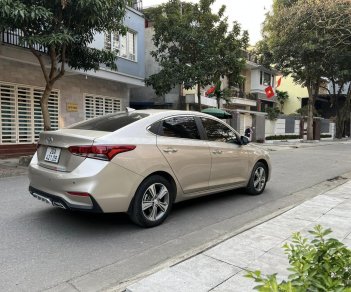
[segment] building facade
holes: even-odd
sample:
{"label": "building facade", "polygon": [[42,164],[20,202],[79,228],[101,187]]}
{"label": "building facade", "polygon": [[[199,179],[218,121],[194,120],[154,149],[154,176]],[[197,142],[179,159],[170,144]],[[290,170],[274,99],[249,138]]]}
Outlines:
{"label": "building facade", "polygon": [[[275,86],[277,72],[266,68],[254,61],[254,59],[248,52],[246,56],[247,61],[245,67],[241,73],[245,81],[243,85],[231,84],[230,78],[225,77],[222,81],[222,89],[227,88],[231,88],[231,95],[229,103],[221,99],[221,106],[233,109],[239,109],[249,111],[264,111],[268,107],[272,107],[276,102],[275,97],[268,99],[265,93],[265,88],[269,85]],[[157,96],[152,87],[136,88],[132,88],[130,98],[131,106],[138,109],[143,108],[165,108],[176,109],[197,110],[198,106],[197,86],[189,90],[184,89],[182,85],[177,85],[168,93],[162,96]],[[145,20],[145,25],[145,76],[148,77],[159,72],[161,70],[160,66],[151,55],[151,52],[155,50],[152,38],[154,34],[154,30],[152,21]],[[215,98],[206,96],[205,92],[210,86],[201,89],[201,103],[203,107],[217,107],[217,102]]]}
{"label": "building facade", "polygon": [[[145,70],[144,49],[144,19],[141,9],[140,0],[136,6],[127,8],[124,23],[128,29],[126,36],[105,33],[96,35],[91,46],[97,48],[108,48],[112,50],[118,45],[119,51],[119,57],[117,61],[117,72],[102,67],[97,71],[91,71],[85,72],[77,70],[67,69],[65,75],[59,80],[55,84],[49,100],[49,108],[53,129],[64,127],[82,120],[122,110],[129,105],[130,93],[131,88],[144,87]],[[24,154],[33,148],[43,127],[40,105],[40,98],[45,86],[44,76],[37,60],[29,50],[19,45],[19,32],[13,32],[3,31],[0,38],[0,157]]]}

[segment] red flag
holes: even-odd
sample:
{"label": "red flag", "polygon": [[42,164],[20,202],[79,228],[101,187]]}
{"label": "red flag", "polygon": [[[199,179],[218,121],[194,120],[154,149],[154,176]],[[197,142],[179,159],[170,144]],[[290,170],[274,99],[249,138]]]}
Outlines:
{"label": "red flag", "polygon": [[277,82],[277,84],[276,88],[278,88],[281,84],[282,77],[280,77]]}
{"label": "red flag", "polygon": [[214,92],[216,88],[216,86],[213,86],[207,90],[206,93],[208,95],[214,93]]}
{"label": "red flag", "polygon": [[269,87],[265,88],[265,91],[267,98],[272,98],[275,94],[273,89],[272,86],[267,86]]}

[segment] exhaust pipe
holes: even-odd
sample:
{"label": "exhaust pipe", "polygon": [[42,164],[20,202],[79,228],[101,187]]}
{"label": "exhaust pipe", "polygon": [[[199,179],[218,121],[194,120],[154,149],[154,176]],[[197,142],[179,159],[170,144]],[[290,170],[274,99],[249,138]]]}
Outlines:
{"label": "exhaust pipe", "polygon": [[63,204],[59,202],[53,201],[52,204],[53,206],[58,207],[63,209],[67,209],[66,208]]}
{"label": "exhaust pipe", "polygon": [[33,192],[31,192],[31,195],[37,199],[53,206],[58,207],[63,209],[67,209],[67,208],[63,203],[55,201],[52,200],[43,196]]}

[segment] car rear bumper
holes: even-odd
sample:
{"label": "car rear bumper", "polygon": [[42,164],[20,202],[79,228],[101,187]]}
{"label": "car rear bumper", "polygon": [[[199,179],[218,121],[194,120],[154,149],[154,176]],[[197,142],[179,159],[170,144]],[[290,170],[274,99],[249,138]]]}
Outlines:
{"label": "car rear bumper", "polygon": [[[30,182],[30,192],[43,201],[48,198],[54,206],[75,210],[82,210],[95,212],[97,211],[106,213],[111,212],[127,212],[132,199],[138,186],[144,178],[122,167],[110,162],[91,159],[85,159],[77,168],[70,172],[63,172],[57,171],[40,166],[37,162],[37,157],[35,155],[28,169],[28,174]],[[71,194],[72,193],[84,193],[89,195],[82,196]]]}
{"label": "car rear bumper", "polygon": [[89,198],[91,201],[91,206],[84,205],[78,204],[73,204],[67,201],[61,197],[50,194],[29,186],[29,191],[32,196],[53,206],[74,211],[84,211],[96,213],[103,213],[102,209],[101,208],[94,198],[91,195]]}

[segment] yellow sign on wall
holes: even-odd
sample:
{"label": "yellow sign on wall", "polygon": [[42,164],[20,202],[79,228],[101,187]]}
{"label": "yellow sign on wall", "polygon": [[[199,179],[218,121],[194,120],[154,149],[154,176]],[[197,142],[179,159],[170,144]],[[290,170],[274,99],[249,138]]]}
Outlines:
{"label": "yellow sign on wall", "polygon": [[74,103],[67,103],[66,106],[68,112],[78,112],[78,104]]}

